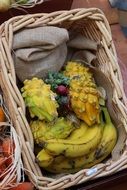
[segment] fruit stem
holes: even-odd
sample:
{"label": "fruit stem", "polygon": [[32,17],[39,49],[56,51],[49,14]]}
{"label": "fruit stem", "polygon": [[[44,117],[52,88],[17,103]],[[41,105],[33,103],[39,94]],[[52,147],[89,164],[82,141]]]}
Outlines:
{"label": "fruit stem", "polygon": [[111,123],[111,119],[110,116],[106,107],[101,107],[102,111],[103,111],[106,124],[110,124]]}

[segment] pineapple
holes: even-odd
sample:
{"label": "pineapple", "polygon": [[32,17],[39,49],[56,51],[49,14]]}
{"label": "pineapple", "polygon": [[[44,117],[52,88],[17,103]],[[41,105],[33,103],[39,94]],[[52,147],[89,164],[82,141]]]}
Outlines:
{"label": "pineapple", "polygon": [[99,100],[100,96],[93,78],[92,74],[89,70],[89,68],[84,66],[83,64],[75,62],[68,62],[68,63],[65,68],[64,75],[68,77],[70,77],[70,85],[69,92],[71,104],[73,110],[79,119],[83,120],[84,121],[90,126],[96,123],[99,123],[100,121],[99,114],[100,116],[100,111]]}
{"label": "pineapple", "polygon": [[31,80],[25,80],[24,83],[24,87],[20,90],[23,92],[22,95],[25,101],[26,106],[29,108],[29,111],[32,118],[36,116],[41,120],[52,121],[57,118],[58,114],[57,111],[58,105],[55,99],[56,95],[55,93],[50,90],[51,86],[44,83],[44,82],[42,79],[34,78]]}

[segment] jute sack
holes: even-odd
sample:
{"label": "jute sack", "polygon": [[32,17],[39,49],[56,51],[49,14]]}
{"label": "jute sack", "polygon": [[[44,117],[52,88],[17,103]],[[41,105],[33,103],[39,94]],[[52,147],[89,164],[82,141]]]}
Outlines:
{"label": "jute sack", "polygon": [[44,27],[39,27],[32,29],[26,29],[22,30],[14,35],[13,48],[14,52],[13,54],[15,65],[16,73],[18,77],[22,82],[26,79],[30,79],[35,76],[37,77],[44,78],[50,70],[51,71],[56,71],[60,70],[60,69],[64,63],[67,55],[67,48],[66,43],[69,38],[68,33],[66,29],[59,28],[57,27],[48,26]]}

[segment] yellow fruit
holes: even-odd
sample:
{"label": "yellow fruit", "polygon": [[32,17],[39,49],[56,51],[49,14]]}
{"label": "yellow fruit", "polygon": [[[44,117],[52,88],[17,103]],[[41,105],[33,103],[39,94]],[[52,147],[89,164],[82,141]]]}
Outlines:
{"label": "yellow fruit", "polygon": [[69,140],[76,140],[74,141],[79,140],[80,140],[80,138],[84,136],[87,131],[88,127],[88,125],[86,123],[82,122],[81,122],[80,126],[72,132],[68,138],[66,139]]}
{"label": "yellow fruit", "polygon": [[47,167],[52,163],[54,158],[52,157],[54,156],[49,155],[43,148],[38,154],[36,158],[36,160],[40,167]]}
{"label": "yellow fruit", "polygon": [[72,124],[71,121],[70,121],[66,119],[61,117],[62,118],[58,118],[53,122],[47,122],[38,120],[36,121],[31,122],[31,128],[35,142],[38,144],[42,144],[48,140],[53,139],[63,139],[68,137],[72,131],[76,129],[75,125]]}
{"label": "yellow fruit", "polygon": [[82,156],[89,153],[96,148],[98,144],[99,144],[102,137],[103,127],[103,125],[101,124],[97,124],[90,127],[89,126],[85,134],[81,138],[74,140],[76,139],[59,139],[47,140],[44,146],[44,147],[49,154],[54,155],[59,155],[61,154],[67,157],[75,157]]}
{"label": "yellow fruit", "polygon": [[99,99],[100,96],[98,91],[96,87],[96,85],[91,72],[90,72],[89,68],[85,67],[83,64],[75,62],[68,62],[68,63],[65,69],[64,74],[65,76],[70,77],[70,85],[69,92],[71,104],[73,110],[79,119],[83,120],[84,121],[90,126],[96,123],[98,123],[100,122],[99,117],[100,112]]}
{"label": "yellow fruit", "polygon": [[36,78],[31,79],[33,80],[25,80],[24,83],[24,87],[20,90],[23,92],[22,95],[25,100],[25,103],[26,105],[29,109],[31,117],[35,117],[36,116],[41,120],[45,119],[47,121],[53,121],[58,115],[57,111],[58,105],[55,99],[56,94],[51,91],[50,87],[51,86],[44,83],[43,80]]}
{"label": "yellow fruit", "polygon": [[82,169],[89,168],[99,163],[105,159],[112,151],[116,143],[117,139],[117,131],[115,127],[112,123],[110,119],[110,117],[106,108],[103,108],[103,110],[106,122],[104,128],[102,137],[100,142],[96,149],[88,154],[81,157],[73,158],[68,158],[60,155],[55,158],[54,159],[51,165],[50,165],[45,169],[47,170],[54,173],[74,173],[79,171]]}

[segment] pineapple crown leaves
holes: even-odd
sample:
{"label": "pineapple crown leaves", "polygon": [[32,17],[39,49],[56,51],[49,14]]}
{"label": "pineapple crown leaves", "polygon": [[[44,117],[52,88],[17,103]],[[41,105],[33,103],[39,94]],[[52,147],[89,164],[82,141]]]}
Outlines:
{"label": "pineapple crown leaves", "polygon": [[62,84],[63,85],[68,86],[70,82],[70,81],[69,77],[64,76],[64,74],[59,72],[49,72],[48,75],[47,79],[45,81],[46,83],[51,85],[51,89],[54,91],[58,86]]}

